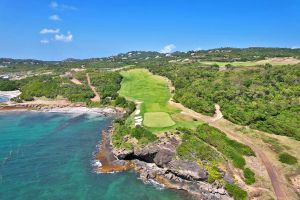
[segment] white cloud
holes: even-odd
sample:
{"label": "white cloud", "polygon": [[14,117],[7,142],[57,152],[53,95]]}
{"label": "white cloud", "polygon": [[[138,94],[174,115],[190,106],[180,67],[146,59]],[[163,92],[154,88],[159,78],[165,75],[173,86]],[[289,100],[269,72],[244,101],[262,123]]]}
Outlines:
{"label": "white cloud", "polygon": [[73,36],[70,31],[69,33],[68,31],[67,35],[61,34],[56,34],[54,40],[59,41],[65,42],[69,42],[73,41]]}
{"label": "white cloud", "polygon": [[300,47],[300,46],[295,46],[291,47],[291,49],[299,49]]}
{"label": "white cloud", "polygon": [[61,11],[66,10],[77,10],[79,9],[71,5],[59,4],[57,2],[53,1],[50,3],[50,6],[52,9],[61,10]]}
{"label": "white cloud", "polygon": [[53,15],[49,16],[49,19],[53,21],[61,21],[61,17],[60,19],[59,15]]}
{"label": "white cloud", "polygon": [[176,49],[176,46],[173,44],[167,44],[169,45],[164,46],[162,50],[161,48],[161,53],[166,53],[164,54],[170,53]]}
{"label": "white cloud", "polygon": [[48,41],[50,40],[44,39],[39,42],[43,44],[48,44],[50,42]]}
{"label": "white cloud", "polygon": [[60,29],[49,29],[45,28],[41,30],[40,33],[41,34],[56,34],[60,32]]}
{"label": "white cloud", "polygon": [[54,1],[50,3],[50,7],[54,9],[58,8],[58,3]]}
{"label": "white cloud", "polygon": [[203,50],[203,49],[199,47],[194,50],[195,51],[199,51]]}

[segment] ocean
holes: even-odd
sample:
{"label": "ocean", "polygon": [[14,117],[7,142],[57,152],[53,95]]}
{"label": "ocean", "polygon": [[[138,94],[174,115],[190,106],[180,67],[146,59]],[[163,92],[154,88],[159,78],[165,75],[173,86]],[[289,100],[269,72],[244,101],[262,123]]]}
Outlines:
{"label": "ocean", "polygon": [[11,112],[0,112],[0,200],[28,200],[39,199],[56,200],[60,199],[69,200],[85,199],[98,200],[165,200],[175,200],[184,198],[182,194],[175,191],[163,188],[154,184],[145,184],[138,178],[137,174],[133,171],[109,174],[97,174],[93,168],[94,155],[97,149],[97,145],[101,139],[101,130],[110,124],[112,119],[107,117],[99,117],[87,115],[35,112],[22,112],[15,111]]}

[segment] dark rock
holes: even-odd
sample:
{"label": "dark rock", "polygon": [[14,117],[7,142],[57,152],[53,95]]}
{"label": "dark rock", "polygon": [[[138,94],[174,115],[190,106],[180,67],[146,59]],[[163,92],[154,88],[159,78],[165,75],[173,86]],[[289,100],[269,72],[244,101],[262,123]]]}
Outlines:
{"label": "dark rock", "polygon": [[175,154],[175,152],[173,151],[171,151],[167,149],[163,149],[161,150],[156,154],[154,158],[154,162],[157,166],[162,167],[163,167],[170,162]]}
{"label": "dark rock", "polygon": [[153,163],[154,162],[154,158],[157,153],[159,149],[155,148],[154,146],[150,145],[151,146],[147,146],[144,148],[135,148],[134,151],[134,157],[138,159],[149,163]]}
{"label": "dark rock", "polygon": [[127,158],[128,157],[129,157],[133,155],[133,150],[127,150],[123,149],[115,150],[114,148],[113,153],[117,158],[122,160]]}
{"label": "dark rock", "polygon": [[190,161],[178,160],[174,160],[170,162],[169,161],[168,167],[171,172],[176,175],[184,179],[189,180],[198,180],[202,181],[207,180],[208,176],[207,175],[207,171],[199,166],[197,163]]}

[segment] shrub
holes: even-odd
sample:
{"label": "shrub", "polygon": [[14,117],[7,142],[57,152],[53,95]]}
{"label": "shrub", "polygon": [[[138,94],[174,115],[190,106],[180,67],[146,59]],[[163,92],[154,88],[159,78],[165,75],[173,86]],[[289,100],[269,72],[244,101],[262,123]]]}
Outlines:
{"label": "shrub", "polygon": [[255,183],[255,173],[250,170],[249,168],[245,168],[244,171],[244,176],[246,184],[250,185],[254,183]]}
{"label": "shrub", "polygon": [[222,175],[219,170],[217,166],[213,165],[211,166],[206,166],[206,170],[208,171],[208,181],[209,183],[213,183],[216,180],[222,179]]}
{"label": "shrub", "polygon": [[279,156],[279,160],[283,163],[285,163],[291,165],[296,164],[297,162],[297,158],[287,153],[281,153]]}
{"label": "shrub", "polygon": [[225,185],[225,189],[228,191],[229,195],[233,197],[236,200],[246,200],[247,198],[247,192],[243,190],[243,189],[238,186],[234,184],[232,184],[226,183]]}

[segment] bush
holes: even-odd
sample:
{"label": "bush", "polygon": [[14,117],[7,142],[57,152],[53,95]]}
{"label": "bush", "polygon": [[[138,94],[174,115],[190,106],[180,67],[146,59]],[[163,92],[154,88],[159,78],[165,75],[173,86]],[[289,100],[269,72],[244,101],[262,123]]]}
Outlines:
{"label": "bush", "polygon": [[287,153],[281,153],[279,156],[279,160],[283,163],[285,163],[291,165],[296,164],[297,162],[297,158]]}
{"label": "bush", "polygon": [[156,140],[157,138],[157,136],[153,134],[153,133],[146,129],[140,126],[138,126],[134,128],[131,131],[131,136],[134,137],[139,140],[139,143],[143,144],[147,144]]}
{"label": "bush", "polygon": [[255,173],[250,170],[249,168],[245,168],[244,170],[244,174],[245,182],[247,185],[251,185],[251,184],[255,183]]}
{"label": "bush", "polygon": [[217,166],[213,165],[211,166],[206,166],[206,170],[208,171],[208,181],[209,183],[213,183],[216,180],[222,179],[222,175],[219,170]]}
{"label": "bush", "polygon": [[234,184],[232,184],[226,183],[225,185],[225,189],[228,191],[229,195],[233,197],[236,200],[246,200],[247,198],[247,192],[242,189],[238,186]]}

